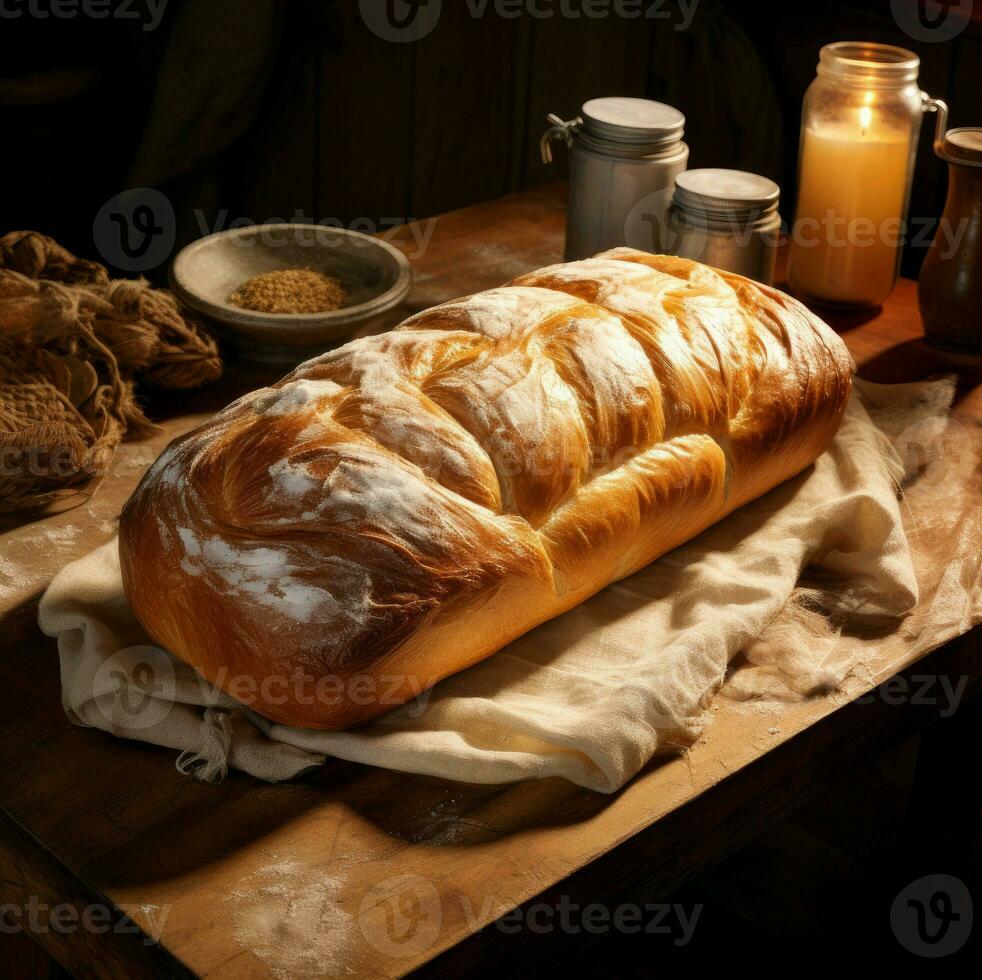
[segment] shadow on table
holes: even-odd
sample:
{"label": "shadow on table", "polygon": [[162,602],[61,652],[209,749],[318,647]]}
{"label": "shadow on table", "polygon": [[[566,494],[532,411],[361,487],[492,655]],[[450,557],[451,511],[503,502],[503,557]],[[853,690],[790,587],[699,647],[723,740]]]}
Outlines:
{"label": "shadow on table", "polygon": [[199,414],[210,415],[222,409],[245,393],[273,384],[289,372],[293,366],[289,364],[266,363],[242,360],[233,358],[225,361],[223,373],[219,379],[205,386],[188,391],[156,390],[144,387],[139,389],[139,399],[148,417],[155,423],[163,423],[173,418]]}
{"label": "shadow on table", "polygon": [[[371,837],[374,826],[394,843],[463,847],[505,837],[533,827],[564,825],[590,819],[618,798],[587,791],[557,778],[499,785],[478,785],[385,770],[332,759],[309,775],[288,783],[268,784],[233,770],[219,785],[201,783],[175,770],[177,751],[74,726],[62,710],[56,641],[37,632],[37,595],[6,615],[0,647],[0,704],[10,735],[0,746],[0,804],[75,873],[107,889],[179,877],[229,857],[303,818],[306,827],[323,828],[323,847],[307,853],[320,859],[334,851],[346,859],[353,841]],[[291,839],[277,836],[277,849],[289,848]],[[373,844],[377,857],[386,849]]]}
{"label": "shadow on table", "polygon": [[[614,802],[619,794],[605,795],[588,791],[557,778],[498,785],[467,784],[330,760],[311,775],[287,784],[265,784],[233,771],[220,786],[201,784],[175,771],[174,752],[138,743],[120,743],[103,733],[76,729],[57,740],[60,753],[70,750],[79,770],[89,769],[89,778],[60,780],[62,793],[69,792],[76,826],[69,834],[75,853],[87,856],[82,871],[91,871],[103,887],[133,885],[181,876],[230,857],[283,827],[304,820],[306,830],[322,821],[323,847],[304,844],[291,851],[292,838],[278,835],[271,849],[275,856],[320,862],[332,854],[344,861],[355,859],[366,841],[374,841],[373,826],[389,837],[395,849],[403,845],[464,848],[507,837],[535,827],[566,825],[586,821]],[[382,860],[388,848],[375,842],[369,844],[373,860]],[[56,846],[63,833],[42,838]],[[89,765],[101,765],[102,772],[94,775]],[[69,852],[65,859],[78,869]],[[657,768],[671,756],[650,765]]]}
{"label": "shadow on table", "polygon": [[[269,836],[279,857],[289,852],[294,838],[281,832],[285,825],[302,823],[305,841],[291,856],[321,860],[332,853],[347,861],[365,845],[378,860],[388,851],[375,832],[384,833],[395,849],[403,845],[464,848],[513,835],[534,827],[559,826],[588,821],[620,796],[590,792],[558,778],[494,785],[469,784],[371,767],[332,759],[307,776],[288,783],[268,784],[233,770],[219,785],[201,783],[175,770],[177,751],[74,726],[62,712],[56,641],[40,635],[36,624],[37,596],[4,617],[5,634],[0,641],[0,708],[9,724],[10,738],[0,745],[0,804],[76,874],[111,889],[180,877],[244,851]],[[648,764],[649,771],[674,757],[667,755]]]}
{"label": "shadow on table", "polygon": [[887,384],[915,382],[938,376],[957,375],[956,403],[975,387],[982,384],[982,356],[948,352],[932,346],[921,337],[900,343],[884,351],[864,364],[859,373],[862,378],[878,383]]}

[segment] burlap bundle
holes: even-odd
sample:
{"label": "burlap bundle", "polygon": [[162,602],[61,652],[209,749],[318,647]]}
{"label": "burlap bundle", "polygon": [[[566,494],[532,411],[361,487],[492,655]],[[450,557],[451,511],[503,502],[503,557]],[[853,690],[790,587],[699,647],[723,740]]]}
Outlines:
{"label": "burlap bundle", "polygon": [[101,264],[77,258],[46,235],[29,232],[12,232],[0,238],[0,513],[69,507],[84,499],[84,490],[106,472],[118,443],[126,436],[141,436],[153,429],[134,398],[133,379],[162,388],[192,388],[217,378],[222,370],[215,342],[184,317],[171,294],[153,289],[144,281],[112,280]]}

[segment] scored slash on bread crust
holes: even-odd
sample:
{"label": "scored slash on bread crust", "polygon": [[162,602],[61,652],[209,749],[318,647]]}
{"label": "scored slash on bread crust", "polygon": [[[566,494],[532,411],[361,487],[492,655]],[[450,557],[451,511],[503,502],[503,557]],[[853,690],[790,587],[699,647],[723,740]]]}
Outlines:
{"label": "scored slash on bread crust", "polygon": [[385,712],[642,566],[811,464],[835,435],[849,396],[852,362],[840,339],[805,308],[780,292],[681,258],[617,249],[588,260],[545,268],[502,287],[423,311],[388,333],[357,340],[303,364],[276,386],[250,393],[168,447],[146,475],[122,513],[120,551],[126,594],[146,632],[208,679],[274,721],[305,727],[344,728]]}

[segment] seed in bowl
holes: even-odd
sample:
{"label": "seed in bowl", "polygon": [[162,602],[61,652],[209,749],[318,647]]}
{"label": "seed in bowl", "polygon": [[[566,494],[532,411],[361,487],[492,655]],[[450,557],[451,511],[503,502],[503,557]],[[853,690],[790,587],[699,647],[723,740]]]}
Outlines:
{"label": "seed in bowl", "polygon": [[228,298],[229,303],[244,309],[275,314],[312,314],[335,310],[345,305],[347,297],[344,287],[336,279],[306,267],[266,272],[253,277],[241,284]]}

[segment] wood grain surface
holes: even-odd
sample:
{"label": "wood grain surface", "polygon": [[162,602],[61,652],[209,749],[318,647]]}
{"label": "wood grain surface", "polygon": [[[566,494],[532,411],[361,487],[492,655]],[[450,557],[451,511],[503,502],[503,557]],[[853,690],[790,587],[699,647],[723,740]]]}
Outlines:
{"label": "wood grain surface", "polygon": [[[36,629],[37,598],[56,570],[113,536],[120,507],[151,460],[167,442],[242,392],[283,373],[259,366],[231,365],[223,381],[203,391],[149,402],[149,412],[165,424],[161,436],[121,447],[110,475],[88,502],[70,512],[5,531],[0,539],[0,709],[6,728],[0,751],[0,898],[25,913],[28,905],[106,910],[101,928],[28,930],[55,958],[79,977],[205,976],[212,978],[399,975],[423,967],[442,975],[458,975],[480,956],[482,965],[507,964],[579,940],[558,931],[513,930],[501,916],[533,902],[651,900],[770,827],[815,792],[829,774],[918,726],[938,708],[871,701],[861,705],[829,695],[788,706],[779,719],[722,703],[708,732],[684,757],[656,760],[618,794],[602,797],[554,779],[503,786],[468,785],[331,761],[310,777],[286,785],[266,785],[234,772],[219,786],[201,784],[176,772],[173,752],[70,726],[61,709],[55,645]],[[442,216],[424,254],[414,262],[415,285],[405,304],[365,329],[385,329],[416,309],[493,285],[561,257],[563,231],[563,191],[555,188],[506,198]],[[894,382],[954,371],[959,377],[957,411],[974,423],[982,417],[982,363],[952,362],[921,342],[914,282],[902,281],[885,307],[875,313],[832,318],[859,362],[861,375]],[[917,669],[966,675],[970,694],[982,683],[978,629],[920,659]],[[870,664],[877,683],[913,667],[903,654]],[[411,238],[395,237],[410,251]]]}

